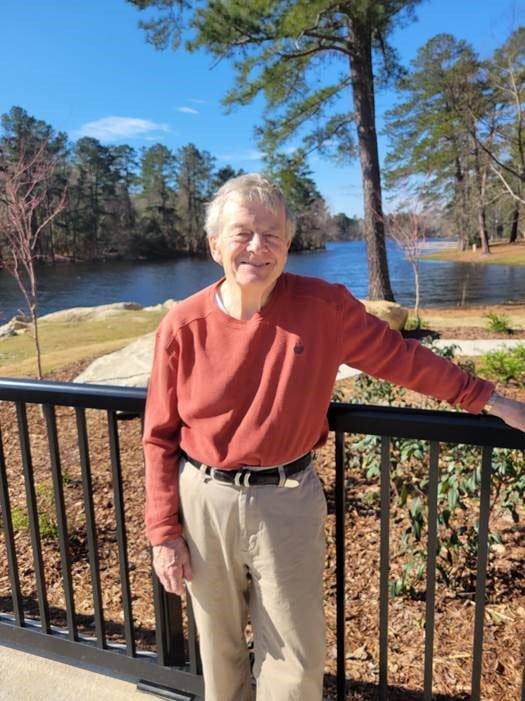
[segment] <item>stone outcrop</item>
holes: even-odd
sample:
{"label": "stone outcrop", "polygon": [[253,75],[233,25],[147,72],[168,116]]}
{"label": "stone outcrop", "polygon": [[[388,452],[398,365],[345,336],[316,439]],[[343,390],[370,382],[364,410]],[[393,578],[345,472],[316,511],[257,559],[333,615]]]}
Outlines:
{"label": "stone outcrop", "polygon": [[388,323],[391,329],[398,330],[402,330],[404,327],[408,317],[408,310],[396,303],[387,301],[375,301],[363,300],[363,303],[368,312],[373,314]]}
{"label": "stone outcrop", "polygon": [[155,335],[155,331],[137,339],[122,349],[100,357],[91,363],[74,381],[78,383],[115,385],[122,386],[144,387],[148,384],[151,369]]}
{"label": "stone outcrop", "polygon": [[13,317],[10,321],[0,327],[0,339],[20,334],[21,333],[25,333],[31,325],[31,322],[29,318],[22,315],[18,315]]}

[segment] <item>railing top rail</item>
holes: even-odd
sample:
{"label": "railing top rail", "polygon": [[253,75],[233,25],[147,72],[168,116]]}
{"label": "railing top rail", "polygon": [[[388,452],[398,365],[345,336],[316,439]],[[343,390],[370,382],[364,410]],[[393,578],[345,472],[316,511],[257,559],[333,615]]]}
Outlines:
{"label": "railing top rail", "polygon": [[0,378],[0,400],[67,406],[86,408],[118,410],[139,413],[143,411],[146,395],[146,388],[124,387],[112,385],[84,384],[79,383],[26,379]]}
{"label": "railing top rail", "polygon": [[332,403],[328,413],[330,429],[336,431],[419,439],[442,442],[521,449],[525,449],[525,433],[508,427],[503,421],[495,417],[458,412],[371,405]]}
{"label": "railing top rail", "polygon": [[[356,404],[332,403],[328,413],[330,429],[336,431],[389,436],[484,446],[525,449],[525,434],[510,428],[497,418],[457,412]],[[144,410],[146,388],[139,388],[24,379],[0,378],[0,400],[59,405],[140,413]]]}

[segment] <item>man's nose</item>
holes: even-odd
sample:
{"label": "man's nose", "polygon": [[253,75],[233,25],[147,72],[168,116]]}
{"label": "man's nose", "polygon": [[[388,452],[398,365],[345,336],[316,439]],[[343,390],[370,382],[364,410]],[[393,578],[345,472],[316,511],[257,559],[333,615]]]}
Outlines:
{"label": "man's nose", "polygon": [[249,242],[248,247],[251,250],[255,250],[264,249],[266,246],[266,241],[264,236],[254,231]]}

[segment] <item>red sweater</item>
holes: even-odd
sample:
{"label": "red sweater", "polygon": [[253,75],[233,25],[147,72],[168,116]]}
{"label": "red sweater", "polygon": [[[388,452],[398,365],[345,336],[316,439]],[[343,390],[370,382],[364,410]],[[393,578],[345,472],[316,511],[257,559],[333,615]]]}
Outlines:
{"label": "red sweater", "polygon": [[406,340],[384,322],[366,312],[365,307],[342,286],[315,279],[284,273],[279,279],[267,305],[249,320],[236,320],[225,313],[216,305],[217,282],[176,305],[163,319],[157,331],[154,358],[146,408],[144,442],[146,466],[146,533],[154,545],[176,537],[182,533],[178,518],[178,458],[180,450],[206,464],[228,469],[243,465],[268,466],[286,463],[325,443],[328,431],[327,412],[338,368],[342,363],[459,406],[473,413],[480,412],[492,392],[493,384],[472,376],[412,340]]}

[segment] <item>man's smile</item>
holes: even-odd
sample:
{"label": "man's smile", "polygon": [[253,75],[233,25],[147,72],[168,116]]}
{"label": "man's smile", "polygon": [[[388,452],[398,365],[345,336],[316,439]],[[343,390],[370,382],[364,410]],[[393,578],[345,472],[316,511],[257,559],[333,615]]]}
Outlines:
{"label": "man's smile", "polygon": [[258,263],[250,261],[242,261],[241,260],[240,265],[248,265],[253,267],[260,268],[270,265],[270,263],[268,262],[264,262]]}

